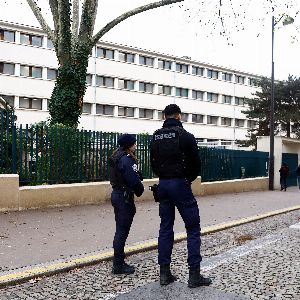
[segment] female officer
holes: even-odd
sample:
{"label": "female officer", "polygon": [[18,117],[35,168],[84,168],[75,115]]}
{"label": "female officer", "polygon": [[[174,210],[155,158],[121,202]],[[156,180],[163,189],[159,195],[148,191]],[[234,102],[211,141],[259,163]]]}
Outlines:
{"label": "female officer", "polygon": [[134,155],[136,148],[136,139],[134,135],[128,134],[124,134],[119,137],[118,142],[119,148],[114,152],[109,161],[110,173],[110,182],[113,190],[111,196],[112,205],[114,210],[116,226],[116,230],[113,242],[114,253],[113,266],[112,270],[113,274],[131,274],[135,271],[134,267],[125,263],[124,258],[125,260],[124,248],[136,210],[134,202],[134,193],[138,198],[142,195],[144,188],[141,180],[141,176],[137,166],[137,162]]}

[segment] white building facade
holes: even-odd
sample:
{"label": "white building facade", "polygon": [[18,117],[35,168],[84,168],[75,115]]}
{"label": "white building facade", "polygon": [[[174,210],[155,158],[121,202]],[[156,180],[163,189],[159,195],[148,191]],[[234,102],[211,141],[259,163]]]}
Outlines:
{"label": "white building facade", "polygon": [[[218,66],[193,61],[187,57],[177,57],[127,46],[104,42],[100,42],[94,49],[89,61],[87,80],[87,89],[84,99],[83,113],[81,117],[79,127],[89,130],[112,132],[147,133],[151,134],[162,125],[162,111],[167,104],[174,103],[179,105],[183,113],[183,124],[186,129],[195,135],[199,142],[233,147],[236,139],[245,139],[248,128],[255,126],[254,121],[247,120],[242,111],[247,109],[245,105],[245,99],[251,98],[256,90],[255,81],[259,76]],[[49,117],[48,104],[55,82],[58,65],[55,53],[52,44],[42,30],[28,26],[0,21],[0,95],[15,107],[18,123],[27,124],[44,121]]]}

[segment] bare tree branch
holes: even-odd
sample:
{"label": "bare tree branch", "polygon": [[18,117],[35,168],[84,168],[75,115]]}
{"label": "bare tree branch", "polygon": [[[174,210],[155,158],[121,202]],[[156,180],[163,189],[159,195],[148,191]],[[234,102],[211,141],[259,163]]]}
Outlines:
{"label": "bare tree branch", "polygon": [[55,41],[56,40],[52,30],[51,29],[47,23],[42,15],[40,7],[36,4],[34,0],[27,0],[27,2],[31,9],[38,21],[42,28],[47,34],[49,38],[53,41]]}
{"label": "bare tree branch", "polygon": [[53,18],[54,25],[54,29],[57,34],[58,31],[59,14],[58,11],[58,4],[57,0],[49,0],[49,3],[51,11]]}
{"label": "bare tree branch", "polygon": [[97,12],[98,0],[85,0],[83,6],[83,7],[80,26],[79,32],[80,40],[86,42],[90,42],[93,33],[95,22]]}
{"label": "bare tree branch", "polygon": [[73,5],[72,22],[72,31],[73,39],[77,39],[78,34],[79,20],[79,0],[73,0]]}
{"label": "bare tree branch", "polygon": [[70,0],[58,0],[58,10],[59,14],[58,27],[58,33],[57,31],[58,37],[58,42],[57,49],[58,47],[57,55],[60,65],[64,65],[64,63],[69,61],[71,57],[71,5],[69,1]]}
{"label": "bare tree branch", "polygon": [[175,3],[183,2],[185,0],[162,0],[164,1],[159,1],[155,2],[145,5],[139,7],[129,11],[121,15],[106,25],[96,34],[93,36],[92,41],[91,47],[95,45],[100,38],[106,33],[118,24],[123,21],[132,16],[140,13],[145,11],[168,5]]}

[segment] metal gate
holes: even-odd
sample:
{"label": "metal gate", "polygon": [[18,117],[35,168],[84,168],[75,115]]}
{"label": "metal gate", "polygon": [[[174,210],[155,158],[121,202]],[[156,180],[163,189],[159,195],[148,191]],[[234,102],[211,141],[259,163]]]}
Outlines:
{"label": "metal gate", "polygon": [[295,171],[298,165],[298,154],[290,153],[282,153],[282,163],[287,163],[288,166],[290,171],[289,175],[287,179],[287,186],[296,186],[297,184],[297,178],[296,173]]}

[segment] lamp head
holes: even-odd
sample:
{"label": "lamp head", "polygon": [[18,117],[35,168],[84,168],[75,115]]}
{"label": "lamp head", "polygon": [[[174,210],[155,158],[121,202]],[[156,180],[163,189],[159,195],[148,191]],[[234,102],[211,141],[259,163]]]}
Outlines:
{"label": "lamp head", "polygon": [[283,24],[284,26],[289,25],[293,23],[294,23],[294,18],[290,17],[291,16],[286,16],[283,21]]}

